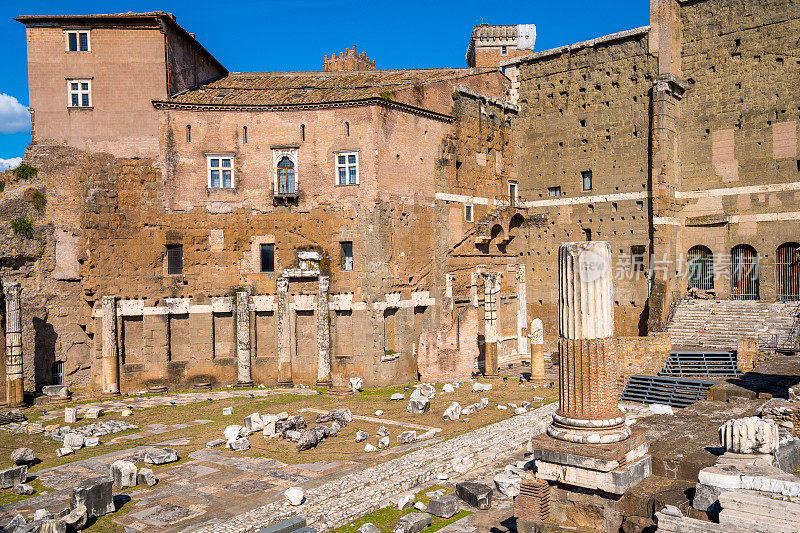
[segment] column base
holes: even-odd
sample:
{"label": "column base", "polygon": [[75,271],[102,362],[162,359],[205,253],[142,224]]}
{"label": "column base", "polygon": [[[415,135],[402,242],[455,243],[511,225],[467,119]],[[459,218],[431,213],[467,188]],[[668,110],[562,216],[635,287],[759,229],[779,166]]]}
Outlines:
{"label": "column base", "polygon": [[103,399],[112,399],[121,396],[121,393],[117,391],[118,392],[101,392],[100,397]]}
{"label": "column base", "polygon": [[331,388],[332,386],[332,380],[328,379],[328,380],[321,381],[317,381],[316,386],[322,388]]}
{"label": "column base", "polygon": [[232,386],[235,388],[250,388],[254,385],[253,381],[242,382],[236,381],[238,382]]}
{"label": "column base", "polygon": [[292,380],[286,381],[282,381],[279,380],[276,385],[280,388],[293,388],[294,385]]}
{"label": "column base", "polygon": [[23,401],[18,401],[16,402],[6,402],[5,406],[12,409],[17,408],[23,408],[27,406],[27,404]]}

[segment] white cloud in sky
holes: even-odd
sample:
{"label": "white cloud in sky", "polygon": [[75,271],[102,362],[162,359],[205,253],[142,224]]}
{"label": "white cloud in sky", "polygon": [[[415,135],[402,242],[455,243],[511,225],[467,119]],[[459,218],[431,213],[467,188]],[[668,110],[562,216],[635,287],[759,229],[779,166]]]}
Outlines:
{"label": "white cloud in sky", "polygon": [[21,163],[22,159],[21,157],[13,157],[15,158],[4,159],[0,158],[0,171],[16,168]]}
{"label": "white cloud in sky", "polygon": [[25,132],[30,132],[30,115],[27,107],[22,105],[15,97],[8,95],[4,93],[0,93],[0,134],[7,134]]}

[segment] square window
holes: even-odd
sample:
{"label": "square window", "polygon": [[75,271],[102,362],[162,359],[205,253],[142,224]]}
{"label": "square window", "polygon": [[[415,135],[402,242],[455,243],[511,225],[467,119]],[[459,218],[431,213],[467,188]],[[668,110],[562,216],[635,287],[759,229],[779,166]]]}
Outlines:
{"label": "square window", "polygon": [[78,44],[77,33],[73,32],[69,32],[71,33],[68,33],[68,50],[71,51],[78,51]]}
{"label": "square window", "polygon": [[233,156],[207,155],[208,183],[208,188],[234,188],[234,179]]}
{"label": "square window", "polygon": [[581,173],[583,190],[585,191],[592,190],[592,171],[585,171]]}
{"label": "square window", "polygon": [[68,107],[92,107],[91,94],[91,80],[70,80],[67,82],[68,94]]}
{"label": "square window", "polygon": [[274,272],[275,268],[275,256],[274,258],[275,244],[261,244],[260,247],[260,272]]}
{"label": "square window", "polygon": [[79,47],[79,51],[88,51],[89,47],[88,46],[88,32],[80,32],[79,34],[78,32]]}
{"label": "square window", "polygon": [[559,197],[562,195],[562,191],[560,186],[555,186],[557,187],[548,187],[548,195],[551,197]]}
{"label": "square window", "polygon": [[167,275],[179,275],[183,273],[183,254],[182,245],[166,245],[167,267]]}
{"label": "square window", "polygon": [[355,185],[359,184],[358,152],[347,152],[337,154],[335,159],[336,163],[336,167],[337,185]]}
{"label": "square window", "polygon": [[353,245],[351,241],[345,241],[340,243],[341,253],[341,269],[344,271],[353,271]]}
{"label": "square window", "polygon": [[86,52],[90,51],[89,31],[66,31],[67,43],[67,52]]}

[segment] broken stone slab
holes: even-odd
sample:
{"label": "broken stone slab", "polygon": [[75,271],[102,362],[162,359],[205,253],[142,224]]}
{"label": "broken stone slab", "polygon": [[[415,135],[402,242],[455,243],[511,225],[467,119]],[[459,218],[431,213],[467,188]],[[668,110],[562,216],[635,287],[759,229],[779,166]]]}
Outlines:
{"label": "broken stone slab", "polygon": [[320,436],[319,432],[314,429],[305,429],[300,432],[300,437],[297,444],[297,451],[304,451],[316,447],[324,437],[324,433]]}
{"label": "broken stone slab", "polygon": [[289,415],[286,411],[279,413],[276,415],[278,420],[280,421],[284,421],[288,419],[289,417]]}
{"label": "broken stone slab", "polygon": [[363,388],[363,379],[359,377],[351,377],[349,380],[349,385],[351,389],[355,392],[361,391]]}
{"label": "broken stone slab", "polygon": [[35,520],[21,527],[15,528],[14,533],[67,533],[67,528],[66,524],[63,520],[50,517],[47,519]]}
{"label": "broken stone slab", "polygon": [[434,386],[428,383],[423,383],[419,389],[422,395],[430,399],[434,398],[436,394],[436,390]]}
{"label": "broken stone slab", "polygon": [[84,505],[80,505],[69,512],[69,513],[62,517],[62,519],[71,531],[78,531],[82,529],[86,526],[88,519],[88,510]]}
{"label": "broken stone slab", "polygon": [[241,431],[243,427],[239,425],[230,425],[225,428],[223,433],[226,441],[230,442],[240,437],[241,435]]}
{"label": "broken stone slab", "polygon": [[20,483],[13,486],[12,491],[14,494],[23,495],[31,495],[35,492],[34,488],[30,485],[24,483]]}
{"label": "broken stone slab", "polygon": [[411,507],[415,503],[415,498],[413,494],[403,494],[398,497],[397,504],[397,508],[400,510],[405,510]]}
{"label": "broken stone slab", "polygon": [[227,442],[227,447],[233,451],[246,451],[250,449],[250,443],[247,437],[241,437]]}
{"label": "broken stone slab", "polygon": [[674,412],[671,406],[662,404],[649,404],[649,408],[652,414],[660,414],[673,415]]}
{"label": "broken stone slab", "polygon": [[74,450],[82,448],[84,445],[84,438],[82,435],[75,433],[69,433],[63,437],[64,439],[62,443],[63,447],[67,447]]}
{"label": "broken stone slab", "polygon": [[285,432],[285,438],[293,442],[298,442],[301,436],[301,431],[297,430],[290,430]]}
{"label": "broken stone slab", "polygon": [[423,396],[418,398],[412,398],[408,404],[407,411],[413,414],[424,414],[430,410],[430,400],[426,397]]}
{"label": "broken stone slab", "polygon": [[748,527],[753,531],[765,530],[770,531],[790,531],[795,532],[800,531],[800,503],[781,500],[750,494],[731,492],[724,492],[718,497],[722,508],[719,518],[720,524],[730,523]]}
{"label": "broken stone slab", "polygon": [[84,417],[88,419],[96,419],[103,415],[105,411],[100,407],[91,407],[86,410]]}
{"label": "broken stone slab", "polygon": [[473,414],[475,412],[474,405],[468,405],[462,409],[460,414],[466,416]]}
{"label": "broken stone slab", "polygon": [[401,393],[395,393],[391,395],[390,400],[391,401],[401,401],[405,399],[405,394]]}
{"label": "broken stone slab", "polygon": [[62,448],[58,448],[56,451],[57,457],[62,457],[66,455],[73,454],[74,452],[75,451],[71,448],[63,447]]}
{"label": "broken stone slab", "polygon": [[461,482],[457,483],[455,492],[456,496],[466,503],[475,508],[481,510],[491,509],[493,489],[487,485],[475,482]]}
{"label": "broken stone slab", "polygon": [[264,424],[261,415],[257,412],[252,413],[244,418],[244,427],[254,432],[263,430]]}
{"label": "broken stone slab", "polygon": [[14,486],[25,482],[27,478],[28,466],[26,465],[20,465],[14,467],[8,468],[0,471],[0,488],[6,489],[14,487]]}
{"label": "broken stone slab", "polygon": [[744,531],[737,528],[733,530],[726,526],[722,526],[718,524],[682,516],[682,515],[677,516],[669,514],[665,511],[655,512],[655,520],[658,526],[657,532],[672,533],[744,533]]}
{"label": "broken stone slab", "polygon": [[26,520],[21,514],[17,514],[6,522],[0,522],[0,527],[4,528],[4,530],[10,533],[14,533],[18,527],[26,525]]}
{"label": "broken stone slab", "polygon": [[417,440],[426,440],[432,438],[436,436],[436,430],[432,429],[430,429],[419,435],[418,434]]}
{"label": "broken stone slab", "polygon": [[150,487],[156,485],[157,481],[155,477],[152,469],[146,468],[142,467],[144,468],[140,468],[137,474],[137,480],[138,484]]}
{"label": "broken stone slab", "polygon": [[444,393],[452,393],[456,390],[452,383],[447,383],[443,386],[442,391]]}
{"label": "broken stone slab", "polygon": [[270,420],[265,422],[262,433],[265,438],[271,438],[277,436],[276,425],[277,420]]}
{"label": "broken stone slab", "polygon": [[99,445],[100,445],[100,441],[99,437],[86,437],[84,440],[84,445],[87,447],[95,447]]}
{"label": "broken stone slab", "polygon": [[178,461],[179,458],[176,450],[171,448],[150,448],[138,454],[141,461],[150,464],[160,465]]}
{"label": "broken stone slab", "polygon": [[73,489],[70,508],[75,509],[82,505],[86,507],[88,517],[98,517],[115,511],[113,500],[112,486],[114,482],[113,478],[109,477],[97,477],[83,481]]}
{"label": "broken stone slab", "polygon": [[517,475],[506,472],[503,472],[494,476],[493,480],[499,492],[511,498],[518,496],[520,492],[521,477]]}
{"label": "broken stone slab", "polygon": [[388,429],[384,426],[380,426],[376,433],[378,437],[388,436],[390,434],[389,433]]}
{"label": "broken stone slab", "polygon": [[524,414],[528,412],[526,408],[523,407],[519,407],[515,409],[514,412],[515,415],[519,415]]}
{"label": "broken stone slab", "polygon": [[48,397],[65,398],[69,397],[71,393],[69,387],[66,385],[47,385],[42,387],[42,393]]}
{"label": "broken stone slab", "polygon": [[134,462],[123,460],[117,460],[110,465],[110,475],[112,478],[115,486],[120,489],[135,487],[137,483],[137,469]]}
{"label": "broken stone slab", "polygon": [[380,438],[377,440],[378,449],[384,449],[389,447],[390,445],[390,441],[389,436],[385,436]]}
{"label": "broken stone slab", "polygon": [[298,506],[302,504],[305,499],[305,495],[304,490],[300,487],[294,486],[296,487],[291,487],[284,492],[285,496],[292,506]]}
{"label": "broken stone slab", "polygon": [[234,408],[232,407],[224,407],[222,410],[222,415],[225,416],[229,416],[234,414]]}
{"label": "broken stone slab", "polygon": [[222,446],[226,443],[225,439],[214,439],[214,440],[207,442],[206,445],[207,448],[213,448],[217,447]]}
{"label": "broken stone slab", "polygon": [[472,389],[473,392],[477,392],[488,391],[492,390],[492,384],[482,384],[478,382],[477,382],[473,384]]}
{"label": "broken stone slab", "polygon": [[369,443],[368,442],[365,446],[364,451],[367,452],[374,452],[378,450],[375,446]]}
{"label": "broken stone slab", "polygon": [[498,404],[497,407],[497,409],[502,410],[507,410],[508,408],[508,406],[506,405]]}
{"label": "broken stone slab", "polygon": [[28,448],[18,448],[12,452],[10,457],[12,461],[17,465],[30,465],[36,460],[35,453],[32,449]]}
{"label": "broken stone slab", "polygon": [[316,419],[316,423],[326,423],[334,421],[338,422],[342,427],[346,427],[348,423],[352,422],[353,416],[349,409],[333,409],[326,414],[318,415]]}
{"label": "broken stone slab", "polygon": [[427,505],[420,501],[416,501],[413,507],[417,510],[421,512],[427,512]]}
{"label": "broken stone slab", "polygon": [[397,442],[400,444],[405,444],[413,442],[417,439],[417,435],[416,431],[404,431],[397,436]]}
{"label": "broken stone slab", "polygon": [[457,402],[452,402],[444,412],[443,417],[444,420],[453,421],[459,419],[462,411],[461,405]]}
{"label": "broken stone slab", "polygon": [[381,533],[380,529],[372,523],[369,522],[364,524],[358,529],[358,533]]}
{"label": "broken stone slab", "polygon": [[431,517],[429,514],[417,513],[411,513],[401,518],[394,528],[392,533],[419,533],[423,531],[431,525]]}
{"label": "broken stone slab", "polygon": [[369,438],[369,434],[363,430],[359,430],[356,432],[355,441],[358,443],[366,440]]}
{"label": "broken stone slab", "polygon": [[446,495],[438,496],[430,499],[427,508],[427,512],[441,518],[450,518],[459,512],[459,507],[457,495],[451,493]]}
{"label": "broken stone slab", "polygon": [[744,454],[758,453],[771,454],[778,450],[780,441],[778,427],[774,420],[766,420],[755,417],[729,420],[719,428],[719,434],[720,442],[726,451]]}
{"label": "broken stone slab", "polygon": [[46,509],[42,508],[34,511],[33,520],[35,521],[40,520],[53,519],[53,514]]}

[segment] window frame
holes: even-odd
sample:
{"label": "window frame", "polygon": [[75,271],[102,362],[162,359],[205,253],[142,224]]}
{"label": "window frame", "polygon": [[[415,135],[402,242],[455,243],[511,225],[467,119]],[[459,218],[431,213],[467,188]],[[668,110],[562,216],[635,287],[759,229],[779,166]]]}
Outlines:
{"label": "window frame", "polygon": [[[76,29],[70,29],[64,30],[65,40],[65,49],[66,53],[88,53],[92,51],[91,42],[91,32],[89,28],[85,29],[80,28]],[[86,34],[86,50],[80,50],[80,34]],[[76,35],[76,50],[70,50],[70,35]]]}
{"label": "window frame", "polygon": [[[593,174],[591,170],[581,171],[582,189],[584,191],[589,191],[593,190]],[[588,178],[588,185],[589,183],[588,189],[586,186]]]}
{"label": "window frame", "polygon": [[[346,272],[352,272],[354,269],[354,247],[352,241],[340,241],[340,267],[341,271]],[[349,264],[349,268],[345,268],[348,266],[347,260],[346,262],[347,256],[344,249],[349,245],[349,250],[350,254],[349,257],[350,261]]]}
{"label": "window frame", "polygon": [[[263,243],[263,242],[259,244],[259,273],[275,273],[275,243]],[[272,247],[272,269],[265,269],[264,258],[264,253],[265,247]]]}
{"label": "window frame", "polygon": [[519,197],[519,183],[510,179],[508,182],[508,193],[509,203],[511,207],[517,206]]}
{"label": "window frame", "polygon": [[[360,155],[358,150],[344,150],[334,152],[335,174],[334,172],[335,186],[339,187],[348,186],[355,186],[360,185]],[[340,171],[343,167],[345,170],[345,183],[340,183]],[[352,177],[350,173],[350,168],[355,168],[355,182],[350,181]],[[353,155],[355,158],[355,163],[350,163],[348,159]],[[345,157],[345,163],[339,163],[339,157]]]}
{"label": "window frame", "polygon": [[[75,109],[89,109],[93,108],[92,89],[92,78],[69,78],[66,80],[67,86],[68,108]],[[77,95],[79,100],[79,105],[73,105],[72,95]],[[88,105],[81,105],[83,101],[82,96],[87,94],[88,98]],[[77,89],[73,89],[71,85],[77,83],[80,87]],[[86,83],[89,89],[82,89],[80,85]]]}
{"label": "window frame", "polygon": [[507,49],[507,45],[501,45],[501,54],[502,56],[506,56],[508,53]]}
{"label": "window frame", "polygon": [[[563,191],[561,187],[562,186],[551,186],[553,187],[548,187],[548,197],[555,198],[563,196]],[[556,193],[558,194],[553,194]]]}
{"label": "window frame", "polygon": [[474,205],[470,203],[466,203],[464,206],[464,218],[466,222],[470,222],[470,223],[474,222]]}
{"label": "window frame", "polygon": [[[182,244],[166,244],[165,247],[165,251],[166,273],[169,276],[182,276],[184,273],[184,268],[185,264],[184,259],[183,248]],[[180,267],[179,272],[171,272],[170,265],[171,267],[170,258],[170,250],[180,250],[180,257],[179,255],[180,262]]]}
{"label": "window frame", "polygon": [[[216,153],[212,154],[206,153],[207,187],[208,189],[219,190],[230,190],[236,188],[235,173],[235,154],[231,153]],[[231,182],[229,187],[224,186],[224,180],[220,171],[219,186],[212,186],[212,170],[224,171],[229,169],[231,173]],[[230,167],[224,167],[221,162],[226,159],[230,159]],[[218,166],[212,167],[212,159],[219,159],[220,161]]]}

